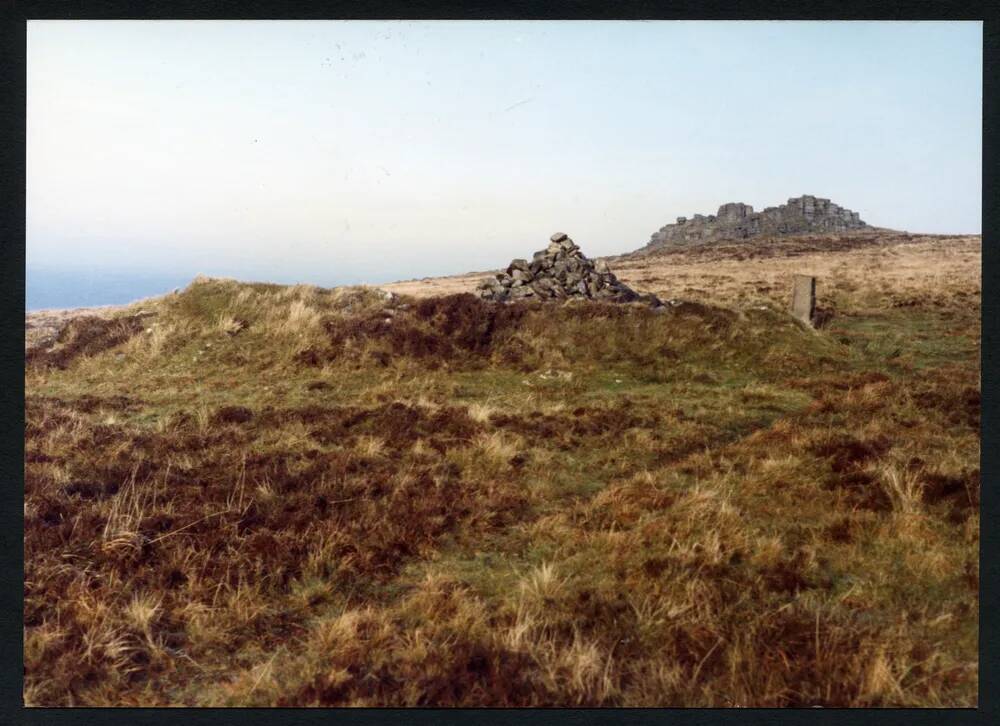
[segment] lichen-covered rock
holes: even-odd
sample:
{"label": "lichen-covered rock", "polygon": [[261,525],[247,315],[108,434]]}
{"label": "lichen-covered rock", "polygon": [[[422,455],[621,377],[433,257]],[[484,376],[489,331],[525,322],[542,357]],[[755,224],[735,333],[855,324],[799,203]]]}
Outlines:
{"label": "lichen-covered rock", "polygon": [[514,259],[505,271],[484,280],[477,288],[481,298],[498,302],[527,299],[558,300],[592,299],[613,302],[640,302],[659,308],[663,304],[654,294],[641,295],[617,279],[604,259],[596,262],[587,258],[576,244],[564,232],[551,235],[550,243],[546,249],[534,253],[530,263],[523,259]]}

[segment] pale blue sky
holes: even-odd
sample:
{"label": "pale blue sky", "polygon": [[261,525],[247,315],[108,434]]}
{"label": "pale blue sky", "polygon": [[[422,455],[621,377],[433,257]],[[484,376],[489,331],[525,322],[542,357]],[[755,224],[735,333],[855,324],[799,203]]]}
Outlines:
{"label": "pale blue sky", "polygon": [[982,33],[981,23],[889,22],[551,22],[31,21],[28,26],[27,191],[27,265],[138,268],[323,284],[389,280],[494,267],[543,247],[550,232],[566,231],[591,255],[622,253],[645,245],[651,233],[680,214],[713,213],[721,202],[742,201],[761,208],[804,193],[831,198],[876,225],[923,232],[980,232]]}

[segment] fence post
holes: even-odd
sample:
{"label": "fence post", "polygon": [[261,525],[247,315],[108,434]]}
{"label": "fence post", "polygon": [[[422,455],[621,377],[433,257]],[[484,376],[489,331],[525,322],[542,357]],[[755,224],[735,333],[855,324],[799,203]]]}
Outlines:
{"label": "fence post", "polygon": [[810,326],[814,326],[814,317],[816,305],[816,278],[812,276],[796,274],[793,280],[793,291],[791,307],[791,311],[794,316]]}

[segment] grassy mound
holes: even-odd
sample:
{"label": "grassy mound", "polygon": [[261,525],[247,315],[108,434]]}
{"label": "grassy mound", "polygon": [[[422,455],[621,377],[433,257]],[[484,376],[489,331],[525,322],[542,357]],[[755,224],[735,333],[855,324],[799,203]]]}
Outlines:
{"label": "grassy mound", "polygon": [[738,311],[687,302],[658,312],[625,305],[489,305],[468,294],[415,300],[365,288],[318,289],[199,279],[182,292],[123,311],[108,322],[86,321],[26,359],[25,568],[25,698],[37,705],[621,705],[633,706],[974,705],[977,687],[979,429],[978,316],[921,305],[835,320],[819,333],[764,305]]}

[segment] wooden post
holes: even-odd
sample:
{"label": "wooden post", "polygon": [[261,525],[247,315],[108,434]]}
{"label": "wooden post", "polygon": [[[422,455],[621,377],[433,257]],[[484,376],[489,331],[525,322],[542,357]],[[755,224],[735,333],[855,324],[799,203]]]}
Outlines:
{"label": "wooden post", "polygon": [[813,327],[816,302],[816,277],[798,274],[794,276],[791,309],[793,315],[807,324]]}

